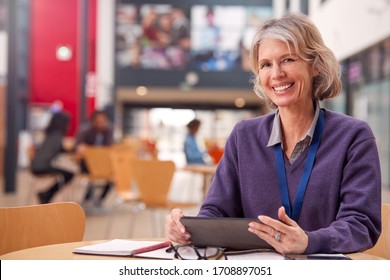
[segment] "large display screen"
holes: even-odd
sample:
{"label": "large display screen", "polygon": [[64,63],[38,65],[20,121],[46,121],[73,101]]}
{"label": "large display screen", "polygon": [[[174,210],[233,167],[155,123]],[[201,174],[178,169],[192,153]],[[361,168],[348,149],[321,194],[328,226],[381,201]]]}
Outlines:
{"label": "large display screen", "polygon": [[[118,80],[118,85],[153,85],[160,86],[171,85],[176,86],[185,81],[185,77],[189,72],[197,74],[200,78],[200,86],[212,86],[219,83],[231,73],[237,74],[233,81],[245,77],[244,84],[248,84],[249,67],[248,58],[249,47],[255,30],[266,20],[273,16],[271,4],[256,6],[252,5],[243,5],[244,1],[237,1],[235,5],[231,0],[225,5],[217,4],[221,1],[205,5],[203,1],[172,1],[177,3],[159,4],[139,3],[135,1],[121,1],[117,7],[117,13],[116,36],[117,40],[116,57]],[[157,70],[160,78],[154,78]],[[236,86],[243,86],[239,81]],[[209,77],[203,78],[206,72]]]}

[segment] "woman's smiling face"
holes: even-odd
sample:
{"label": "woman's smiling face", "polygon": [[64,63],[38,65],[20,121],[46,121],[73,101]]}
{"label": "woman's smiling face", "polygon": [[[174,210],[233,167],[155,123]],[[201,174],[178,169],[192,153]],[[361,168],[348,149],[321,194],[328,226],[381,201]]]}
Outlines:
{"label": "woman's smiling face", "polygon": [[315,74],[314,68],[297,55],[292,47],[289,48],[284,42],[274,39],[266,39],[261,42],[258,51],[258,60],[260,83],[264,91],[274,104],[279,107],[286,107],[305,106],[309,100],[312,101],[312,81]]}

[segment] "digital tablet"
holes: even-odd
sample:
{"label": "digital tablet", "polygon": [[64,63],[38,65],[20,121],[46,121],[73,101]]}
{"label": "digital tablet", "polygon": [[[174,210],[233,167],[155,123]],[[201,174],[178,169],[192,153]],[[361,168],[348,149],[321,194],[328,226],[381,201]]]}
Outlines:
{"label": "digital tablet", "polygon": [[251,221],[260,222],[260,220],[243,218],[214,218],[192,217],[183,217],[180,221],[191,235],[190,240],[194,246],[203,247],[211,246],[216,247],[220,247],[235,250],[260,249],[272,249],[272,246],[254,234],[248,231],[249,226],[248,226]]}

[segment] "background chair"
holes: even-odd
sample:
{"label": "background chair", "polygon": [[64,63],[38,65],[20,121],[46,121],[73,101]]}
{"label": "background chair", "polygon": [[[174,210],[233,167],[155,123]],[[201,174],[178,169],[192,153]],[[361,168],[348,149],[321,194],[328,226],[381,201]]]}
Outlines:
{"label": "background chair", "polygon": [[82,158],[83,158],[88,168],[89,173],[88,176],[89,180],[104,180],[104,181],[112,179],[112,173],[110,160],[110,156],[111,148],[109,147],[103,147],[87,146],[84,150],[82,154]]}
{"label": "background chair", "polygon": [[136,217],[136,213],[145,208],[144,204],[139,200],[139,194],[132,190],[133,177],[131,167],[131,160],[135,157],[134,152],[130,150],[115,149],[110,153],[110,157],[112,172],[112,179],[114,183],[114,188],[116,196],[115,199],[113,212],[110,216],[108,222],[106,232],[106,238],[109,237],[112,224],[117,207],[124,203],[129,203],[132,207],[128,236],[132,236],[133,231]]}
{"label": "background chair", "polygon": [[385,259],[390,259],[390,204],[382,204],[382,232],[375,246],[372,248],[363,252],[369,254],[381,257]]}
{"label": "background chair", "polygon": [[[88,169],[88,174],[83,174],[82,178],[86,179],[87,183],[82,185],[91,186],[95,188],[99,188],[103,187],[108,183],[112,182],[112,169],[110,159],[110,154],[113,148],[105,146],[106,147],[98,146],[86,146],[83,150],[81,156],[85,163]],[[81,202],[83,205],[84,201]]]}
{"label": "background chair", "polygon": [[82,241],[86,223],[83,209],[78,204],[71,202],[60,202],[41,205],[37,205],[17,207],[0,208],[0,256],[9,252],[40,246],[61,243]]}
{"label": "background chair", "polygon": [[164,220],[159,218],[157,210],[170,210],[174,208],[192,208],[198,205],[194,203],[187,203],[173,202],[168,200],[168,196],[173,176],[175,172],[175,165],[173,161],[162,161],[154,159],[150,160],[132,159],[131,164],[134,179],[136,183],[140,196],[140,200],[145,204],[146,208],[150,209],[154,212],[155,220],[152,224],[155,237],[160,235],[159,230],[161,226],[160,222]]}

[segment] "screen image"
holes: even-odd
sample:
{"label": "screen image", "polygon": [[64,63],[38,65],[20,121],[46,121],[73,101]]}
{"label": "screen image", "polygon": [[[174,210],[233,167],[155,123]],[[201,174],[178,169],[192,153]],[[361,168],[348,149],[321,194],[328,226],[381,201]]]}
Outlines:
{"label": "screen image", "polygon": [[187,67],[189,59],[190,38],[189,25],[189,20],[183,9],[166,5],[153,5],[147,4],[139,6],[129,4],[127,5],[120,5],[118,9],[118,25],[117,29],[118,39],[118,62],[120,66],[124,67],[128,66],[136,68],[151,69],[179,69]]}
{"label": "screen image", "polygon": [[225,71],[235,69],[241,69],[245,71],[249,71],[249,65],[245,56],[249,55],[249,50],[252,38],[257,27],[261,25],[263,21],[272,16],[272,9],[268,7],[219,6],[203,6],[199,5],[191,7],[191,42],[192,66],[196,69],[204,71]]}
{"label": "screen image", "polygon": [[186,86],[186,74],[195,73],[198,77],[198,84],[190,86],[205,87],[216,87],[220,86],[233,87],[250,87],[250,76],[249,51],[254,33],[261,24],[273,16],[273,6],[267,2],[263,5],[245,4],[240,5],[238,1],[230,1],[226,4],[221,4],[217,1],[211,1],[210,5],[207,1],[177,1],[173,4],[154,4],[137,1],[122,0],[117,6],[116,15],[116,51],[117,79],[118,85],[127,86],[147,85],[152,86]]}
{"label": "screen image", "polygon": [[241,40],[244,29],[245,21],[245,11],[242,7],[234,6],[193,6],[191,10],[191,48],[192,66],[196,69],[204,71],[222,71],[234,69],[240,67],[240,51],[242,42]]}

